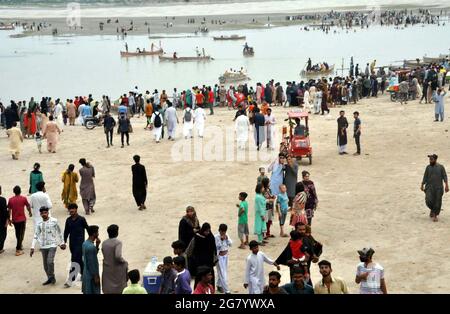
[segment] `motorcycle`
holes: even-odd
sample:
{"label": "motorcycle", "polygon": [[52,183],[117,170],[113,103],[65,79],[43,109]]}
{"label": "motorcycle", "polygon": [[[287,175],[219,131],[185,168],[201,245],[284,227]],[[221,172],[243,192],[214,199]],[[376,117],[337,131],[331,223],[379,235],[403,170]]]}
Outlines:
{"label": "motorcycle", "polygon": [[93,117],[86,117],[84,123],[85,127],[90,130],[91,130],[98,126],[102,126],[102,122],[101,118]]}

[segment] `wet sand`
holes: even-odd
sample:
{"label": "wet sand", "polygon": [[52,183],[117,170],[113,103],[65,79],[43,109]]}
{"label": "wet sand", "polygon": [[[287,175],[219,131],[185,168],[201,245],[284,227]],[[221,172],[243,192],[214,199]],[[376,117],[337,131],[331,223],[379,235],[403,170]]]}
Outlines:
{"label": "wet sand", "polygon": [[[362,127],[362,156],[338,156],[336,142],[336,120],[339,108],[331,109],[332,117],[312,116],[310,121],[313,164],[301,163],[299,171],[308,170],[316,186],[320,203],[313,222],[313,236],[324,244],[323,258],[332,262],[334,275],[345,279],[352,293],[359,291],[354,279],[358,257],[355,251],[371,244],[375,251],[374,260],[384,265],[387,285],[389,293],[450,293],[450,273],[441,271],[450,267],[448,241],[450,235],[449,198],[444,196],[440,221],[436,223],[430,221],[423,194],[419,189],[429,153],[439,154],[439,162],[450,169],[448,121],[441,123],[433,123],[434,105],[410,101],[406,106],[391,102],[386,95],[343,107],[350,124],[349,134],[352,132],[352,112],[357,110],[361,113]],[[100,238],[105,241],[107,225],[114,223],[120,226],[119,237],[123,242],[123,256],[129,263],[130,269],[137,268],[142,272],[154,254],[161,260],[164,256],[172,255],[171,242],[177,238],[178,223],[187,205],[193,205],[197,210],[200,222],[210,222],[215,234],[220,223],[228,223],[230,236],[236,246],[230,250],[229,279],[232,292],[246,293],[243,284],[246,255],[251,251],[238,249],[236,206],[238,192],[245,191],[249,193],[249,225],[252,233],[254,217],[254,189],[259,166],[269,164],[257,161],[236,162],[219,161],[187,162],[171,162],[171,148],[183,141],[154,143],[150,133],[144,130],[144,118],[133,118],[134,132],[131,136],[131,146],[121,149],[116,133],[113,148],[106,149],[103,130],[98,128],[91,132],[81,127],[66,127],[56,154],[38,154],[34,140],[25,140],[19,161],[13,161],[8,152],[8,141],[4,131],[0,130],[0,164],[2,175],[3,196],[9,198],[16,183],[28,190],[28,175],[34,162],[40,162],[47,189],[54,205],[53,214],[63,227],[67,215],[60,199],[61,187],[60,176],[69,163],[74,163],[79,171],[78,159],[84,157],[95,165],[97,198],[96,214],[87,217],[88,223],[100,225]],[[69,251],[58,250],[55,265],[57,285],[49,287],[42,287],[45,276],[39,251],[32,259],[28,255],[32,239],[32,220],[29,219],[24,244],[26,255],[15,257],[15,238],[13,228],[9,228],[4,254],[0,255],[0,263],[4,266],[0,274],[0,293],[80,293],[80,286],[64,290],[63,285],[70,256]],[[131,191],[131,167],[133,154],[140,154],[149,176],[149,191],[146,211],[137,211]],[[206,126],[216,126],[222,129],[233,124],[234,111],[219,108],[213,117],[207,119]],[[261,250],[276,259],[289,240],[279,237],[278,219],[274,220],[273,232],[277,237]],[[274,112],[279,132],[288,109],[275,108]],[[320,279],[317,265],[312,265],[313,283]],[[348,152],[352,154],[355,150],[353,139],[349,136]],[[287,282],[289,271],[282,267],[282,283]],[[207,133],[204,143],[212,143]],[[266,275],[272,268],[266,265]],[[103,256],[99,253],[100,266]]]}

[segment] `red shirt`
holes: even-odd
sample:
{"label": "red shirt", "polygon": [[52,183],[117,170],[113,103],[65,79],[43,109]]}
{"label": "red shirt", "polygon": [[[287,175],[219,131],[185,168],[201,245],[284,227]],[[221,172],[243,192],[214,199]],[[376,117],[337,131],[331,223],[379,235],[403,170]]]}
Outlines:
{"label": "red shirt", "polygon": [[196,288],[193,293],[194,294],[213,294],[215,293],[214,288],[211,284],[209,284],[206,286],[199,282],[196,287]]}
{"label": "red shirt", "polygon": [[293,260],[294,259],[301,259],[305,255],[301,250],[301,249],[303,245],[302,240],[297,240],[295,241],[291,240],[290,239],[289,244],[291,251]]}
{"label": "red shirt", "polygon": [[25,210],[26,206],[30,206],[26,197],[19,195],[20,196],[15,196],[10,198],[8,201],[8,209],[11,209],[12,213],[12,221],[15,223],[26,221]]}
{"label": "red shirt", "polygon": [[208,96],[209,103],[214,103],[214,93],[213,91],[209,91]]}
{"label": "red shirt", "polygon": [[196,100],[196,104],[203,104],[204,100],[204,97],[202,93],[199,93],[195,95]]}

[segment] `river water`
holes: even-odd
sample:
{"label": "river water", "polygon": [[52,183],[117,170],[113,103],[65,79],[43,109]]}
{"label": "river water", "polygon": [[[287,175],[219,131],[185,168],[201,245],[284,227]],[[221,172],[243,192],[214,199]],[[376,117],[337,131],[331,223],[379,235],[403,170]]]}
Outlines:
{"label": "river water", "polygon": [[[175,87],[183,89],[196,85],[217,83],[220,75],[228,68],[238,69],[244,67],[251,79],[250,83],[254,85],[259,81],[266,82],[272,78],[283,83],[289,80],[301,81],[299,74],[310,56],[313,62],[326,61],[330,64],[335,64],[335,68],[342,68],[342,58],[346,69],[349,65],[350,56],[364,69],[366,63],[376,59],[378,65],[388,65],[402,59],[412,59],[426,55],[433,56],[449,52],[448,37],[450,26],[447,22],[445,26],[430,25],[423,27],[419,25],[402,29],[395,29],[391,27],[372,26],[368,29],[352,31],[340,30],[326,34],[320,31],[305,31],[296,26],[274,28],[215,32],[190,38],[165,38],[161,40],[164,50],[171,54],[175,51],[181,56],[195,56],[195,46],[205,49],[215,60],[208,62],[189,62],[183,63],[159,62],[158,57],[120,58],[119,50],[124,50],[125,41],[115,36],[99,36],[55,37],[49,36],[18,38],[9,38],[15,31],[0,31],[0,100],[6,103],[10,99],[27,99],[31,96],[40,97],[44,95],[65,99],[90,93],[97,97],[105,93],[114,98],[137,85],[140,90],[163,89],[170,91]],[[229,35],[234,33],[247,36],[246,40],[255,50],[255,57],[244,57],[242,51],[245,41],[213,41],[212,35]],[[131,52],[137,47],[150,49],[150,39],[146,36],[129,36],[126,40]]]}

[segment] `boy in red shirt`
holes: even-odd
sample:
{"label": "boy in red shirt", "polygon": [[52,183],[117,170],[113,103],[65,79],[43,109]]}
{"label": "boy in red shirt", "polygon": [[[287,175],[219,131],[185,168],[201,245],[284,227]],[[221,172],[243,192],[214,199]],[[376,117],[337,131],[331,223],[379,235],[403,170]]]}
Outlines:
{"label": "boy in red shirt", "polygon": [[25,207],[27,209],[30,217],[32,217],[31,207],[26,197],[20,195],[21,193],[21,189],[19,186],[15,186],[13,190],[15,196],[11,197],[8,201],[8,206],[9,214],[8,212],[10,218],[9,223],[11,226],[11,221],[14,226],[17,241],[16,250],[16,257],[24,254],[22,243],[24,238],[26,223]]}
{"label": "boy in red shirt", "polygon": [[197,275],[200,280],[197,285],[193,293],[194,294],[215,294],[214,286],[211,283],[212,279],[212,275],[211,270],[209,267],[205,266],[200,266],[197,271]]}

